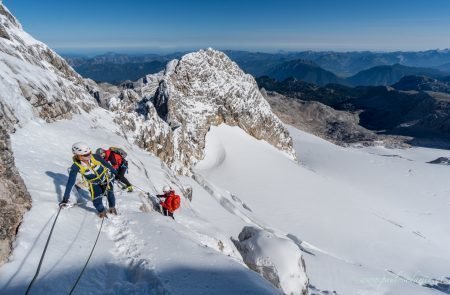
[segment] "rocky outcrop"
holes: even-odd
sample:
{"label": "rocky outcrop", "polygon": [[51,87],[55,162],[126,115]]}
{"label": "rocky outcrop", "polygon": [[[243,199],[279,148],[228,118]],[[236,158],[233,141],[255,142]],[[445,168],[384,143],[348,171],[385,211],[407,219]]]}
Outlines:
{"label": "rocky outcrop", "polygon": [[0,151],[0,264],[5,262],[10,252],[12,243],[24,214],[31,206],[31,198],[15,166],[10,140],[10,134],[14,132],[15,128],[31,120],[43,120],[50,122],[61,119],[71,118],[73,114],[83,111],[88,111],[96,105],[94,100],[86,89],[83,79],[60,57],[44,44],[36,40],[22,30],[21,25],[0,1]]}
{"label": "rocky outcrop", "polygon": [[370,144],[374,141],[379,139],[375,133],[360,126],[358,115],[349,112],[336,110],[319,102],[311,101],[304,101],[297,99],[289,98],[275,92],[268,92],[263,89],[261,91],[271,105],[272,109],[283,122],[304,131],[318,136],[335,143],[341,145],[356,143]]}
{"label": "rocky outcrop", "polygon": [[249,268],[259,273],[276,287],[281,289],[285,294],[300,295],[304,295],[308,294],[308,290],[309,280],[306,274],[305,264],[300,250],[294,242],[289,239],[276,236],[276,235],[255,227],[245,226],[239,235],[237,240],[233,240],[244,261]]}
{"label": "rocky outcrop", "polygon": [[436,159],[428,162],[426,163],[435,164],[450,165],[450,158],[446,157],[440,157]]}
{"label": "rocky outcrop", "polygon": [[27,191],[22,179],[17,170],[14,163],[14,159],[11,147],[10,138],[9,134],[14,131],[14,125],[18,122],[11,110],[0,101],[0,266],[4,263],[9,255],[13,240],[20,224],[23,215],[31,206],[31,198]]}
{"label": "rocky outcrop", "polygon": [[293,79],[289,79],[281,82],[267,77],[260,77],[258,82],[262,88],[279,93],[287,97],[301,101],[316,101],[324,104],[336,110],[358,115],[360,126],[377,134],[378,138],[382,138],[383,144],[388,143],[395,146],[403,141],[411,145],[425,146],[443,148],[450,148],[450,94],[441,92],[432,91],[432,89],[442,91],[446,89],[442,83],[436,83],[429,84],[429,79],[408,79],[402,83],[394,86],[407,90],[398,90],[389,86],[372,86],[351,88],[337,85],[328,85],[324,88]]}
{"label": "rocky outcrop", "polygon": [[285,126],[271,111],[270,106],[261,94],[253,77],[245,73],[223,53],[212,49],[208,49],[188,54],[177,60],[169,62],[164,72],[153,75],[149,75],[123,90],[120,96],[110,101],[110,109],[118,113],[117,120],[123,127],[124,133],[132,136],[140,146],[155,153],[174,170],[183,173],[188,173],[193,165],[204,157],[205,137],[210,127],[224,123],[233,126],[238,126],[255,138],[266,141],[295,159],[295,153],[292,146],[292,140]]}
{"label": "rocky outcrop", "polygon": [[15,114],[26,112],[19,117],[20,124],[35,117],[40,117],[49,122],[56,119],[70,118],[72,114],[76,113],[82,110],[88,111],[96,104],[86,89],[84,80],[59,56],[46,45],[36,40],[24,31],[19,23],[6,7],[0,4],[0,30],[7,33],[7,38],[0,38],[0,72],[2,91],[2,101],[12,109]]}

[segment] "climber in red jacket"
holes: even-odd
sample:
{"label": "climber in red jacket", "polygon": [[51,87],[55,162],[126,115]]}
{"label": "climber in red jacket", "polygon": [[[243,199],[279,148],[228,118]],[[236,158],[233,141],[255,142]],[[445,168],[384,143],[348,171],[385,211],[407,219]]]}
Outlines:
{"label": "climber in red jacket", "polygon": [[128,161],[125,159],[127,155],[121,148],[113,147],[109,147],[111,148],[105,150],[101,148],[96,149],[96,153],[102,157],[111,164],[112,167],[118,171],[116,178],[119,181],[124,185],[123,189],[127,189],[128,193],[133,191],[133,187],[125,176],[125,174],[128,168]]}
{"label": "climber in red jacket", "polygon": [[174,190],[172,189],[167,185],[166,184],[163,188],[163,195],[157,195],[157,197],[164,200],[159,201],[162,208],[164,216],[169,216],[174,219],[173,213],[176,210],[180,207],[180,196],[176,195]]}

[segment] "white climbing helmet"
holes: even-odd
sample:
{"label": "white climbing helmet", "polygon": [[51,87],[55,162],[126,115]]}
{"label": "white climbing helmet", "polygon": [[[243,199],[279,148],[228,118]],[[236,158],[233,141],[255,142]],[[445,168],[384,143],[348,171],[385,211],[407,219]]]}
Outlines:
{"label": "white climbing helmet", "polygon": [[91,152],[91,150],[87,144],[82,142],[77,142],[72,145],[72,150],[73,154],[78,155],[83,155],[90,154]]}
{"label": "white climbing helmet", "polygon": [[164,185],[163,190],[164,193],[167,193],[171,191],[172,189],[171,190],[170,186],[166,185]]}

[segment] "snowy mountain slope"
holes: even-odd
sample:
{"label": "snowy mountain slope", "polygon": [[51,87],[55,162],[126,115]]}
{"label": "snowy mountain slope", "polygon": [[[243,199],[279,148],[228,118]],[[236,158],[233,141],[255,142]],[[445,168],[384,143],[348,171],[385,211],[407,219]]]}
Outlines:
{"label": "snowy mountain slope", "polygon": [[450,173],[446,167],[426,164],[425,160],[434,159],[444,151],[427,149],[392,150],[379,147],[363,149],[342,148],[292,128],[290,129],[296,150],[305,166],[298,165],[290,161],[268,144],[251,139],[238,129],[225,126],[211,129],[206,141],[206,157],[193,170],[215,186],[227,189],[242,201],[260,218],[294,240],[304,241],[299,244],[306,250],[305,259],[312,293],[322,290],[335,291],[339,294],[435,294],[432,288],[445,290],[450,285],[448,280],[450,252],[446,246],[449,242],[448,209],[450,202],[447,181]]}
{"label": "snowy mountain slope", "polygon": [[[160,74],[142,79],[141,94],[150,92],[152,97],[140,97],[134,90],[124,89],[114,100],[104,96],[117,96],[117,89],[97,85],[92,81],[84,80],[47,46],[28,35],[4,6],[0,10],[0,77],[2,121],[7,123],[3,139],[8,149],[6,163],[18,180],[5,192],[14,214],[2,208],[2,215],[12,219],[11,225],[2,220],[2,226],[8,225],[6,252],[2,241],[2,259],[8,255],[11,238],[15,236],[17,227],[22,220],[9,262],[1,269],[0,288],[6,294],[23,293],[31,279],[51,223],[55,215],[55,207],[67,181],[66,169],[71,163],[67,154],[73,141],[83,140],[98,146],[105,144],[123,146],[129,150],[132,165],[140,172],[132,182],[140,187],[149,185],[156,194],[156,188],[171,182],[180,192],[186,192],[168,167],[126,140],[131,139],[154,152],[179,172],[184,172],[203,155],[204,137],[211,123],[204,119],[206,107],[210,119],[220,112],[219,122],[227,120],[232,124],[237,124],[256,137],[265,139],[286,152],[291,159],[295,158],[289,134],[262,97],[253,78],[245,74],[222,53],[209,50],[210,58],[203,52],[193,54],[201,83],[211,73],[215,73],[211,82],[201,86],[208,96],[199,95],[203,102],[191,97],[183,98],[176,94],[177,88],[168,92],[164,87],[186,80],[176,78],[174,68],[191,59],[187,58],[169,64],[164,77]],[[179,293],[218,293],[277,294],[281,292],[256,273],[248,269],[230,237],[230,232],[210,225],[184,200],[185,211],[180,210],[179,218],[188,227],[149,212],[150,203],[142,193],[128,194],[126,202],[118,201],[123,211],[121,216],[106,221],[98,246],[101,250],[92,262],[88,279],[78,287],[82,292],[102,294],[106,292],[154,294]],[[100,224],[86,194],[78,196],[78,201],[85,200],[86,204],[64,211],[58,223],[64,230],[56,228],[53,249],[46,258],[45,264],[32,293],[67,292],[80,269]],[[291,268],[291,262],[271,256],[262,249],[255,253],[249,252],[261,266],[263,276],[269,275],[276,287],[286,288],[298,295],[306,292],[307,280],[300,251],[288,239],[278,239],[273,236],[270,245],[286,244],[297,259]],[[161,113],[164,104],[178,99],[184,100],[182,104],[169,109],[173,113],[180,112],[175,125]],[[24,190],[19,192],[28,198],[23,207],[18,207],[20,198],[12,193],[18,187]],[[218,97],[223,105],[219,111],[217,104],[208,102],[224,90]],[[23,208],[29,209],[30,197],[34,202],[31,210],[22,221]],[[97,103],[117,112],[115,116],[98,108]],[[8,135],[16,127],[21,127],[14,135],[11,149]],[[74,118],[48,125],[43,122]],[[236,224],[241,230],[247,223],[240,220]],[[205,61],[211,63],[209,71],[204,72]],[[17,181],[24,178],[26,187]],[[195,107],[189,113],[185,106]],[[149,221],[157,226],[148,228]],[[223,85],[222,77],[226,75],[227,79]],[[246,241],[250,245],[259,241]],[[186,71],[196,72],[187,66]],[[228,66],[232,72],[224,72]]]}
{"label": "snowy mountain slope", "polygon": [[81,110],[90,110],[94,105],[94,100],[85,89],[82,78],[61,58],[44,44],[34,39],[23,30],[20,24],[2,3],[0,3],[0,144],[2,151],[0,158],[0,200],[1,204],[0,209],[0,265],[4,262],[9,255],[11,243],[14,237],[23,215],[31,206],[31,199],[15,167],[10,144],[9,134],[17,128],[30,120],[43,119],[50,122],[56,120],[70,117]]}
{"label": "snowy mountain slope", "polygon": [[[76,292],[94,294],[114,293],[153,294],[275,294],[280,293],[260,276],[246,267],[234,245],[229,239],[230,232],[207,223],[200,212],[194,209],[184,197],[181,210],[175,214],[176,222],[155,212],[143,212],[143,206],[147,203],[142,193],[117,192],[119,216],[111,217],[105,221],[97,248]],[[9,262],[0,269],[0,289],[2,294],[15,294],[24,292],[34,273],[67,179],[67,169],[71,164],[70,147],[73,141],[84,140],[94,147],[119,144],[127,149],[131,167],[129,177],[137,186],[153,193],[164,184],[171,184],[178,192],[182,192],[181,182],[155,157],[141,150],[115,133],[118,129],[110,113],[97,109],[88,114],[77,116],[72,120],[53,123],[30,122],[12,136],[13,148],[17,166],[33,199],[33,207],[25,216],[17,237],[14,250]],[[82,267],[101,224],[85,192],[80,196],[73,192],[71,201],[87,201],[86,205],[63,210],[60,215],[39,276],[32,290],[32,294],[65,293],[69,291]]]}
{"label": "snowy mountain slope", "polygon": [[[295,148],[306,167],[293,162],[295,152],[288,130],[269,109],[252,78],[245,74],[222,53],[210,49],[190,54],[169,64],[165,72],[145,77],[127,89],[111,89],[115,98],[109,101],[92,81],[84,81],[51,50],[25,33],[12,15],[0,4],[0,95],[1,127],[1,146],[7,147],[0,164],[14,174],[14,159],[28,191],[19,191],[22,197],[32,196],[33,206],[20,227],[12,256],[0,270],[0,293],[5,294],[23,293],[34,273],[67,179],[67,168],[71,163],[70,145],[76,141],[85,140],[93,147],[117,145],[127,148],[131,165],[130,178],[134,184],[154,193],[164,184],[172,184],[180,194],[185,183],[195,188],[192,204],[184,197],[175,222],[149,210],[149,200],[140,192],[117,194],[120,215],[106,220],[93,258],[77,289],[79,293],[196,294],[277,294],[281,292],[266,281],[280,286],[285,292],[305,293],[308,279],[304,271],[302,250],[312,285],[308,288],[312,294],[325,294],[335,290],[340,294],[434,294],[449,286],[448,217],[448,190],[445,184],[449,176],[446,168],[423,164],[425,158],[433,159],[441,155],[439,151],[420,149],[402,151],[377,148],[361,150],[340,148],[294,129]],[[79,197],[75,191],[72,199],[85,200],[87,204],[62,211],[41,272],[32,290],[32,294],[67,293],[83,265],[101,224],[85,193]],[[203,158],[206,134],[206,157],[188,177],[177,178],[160,160],[137,147],[146,148],[179,172],[190,173],[189,168]],[[18,187],[24,189],[17,174],[15,179],[0,187],[1,194],[13,199]],[[102,103],[108,102],[113,114],[98,108],[89,91]],[[258,233],[248,238],[241,229],[249,225]],[[20,220],[14,214],[14,221],[8,232],[14,234]],[[18,126],[22,127],[12,137],[11,148],[8,134]],[[1,211],[2,222],[13,215],[8,211]],[[49,125],[43,121],[74,118]],[[246,268],[242,254],[248,266],[261,272],[262,276]],[[221,123],[239,126],[214,128]],[[19,214],[30,204],[24,203]]]}
{"label": "snowy mountain slope", "polygon": [[80,107],[86,110],[92,108],[94,100],[86,90],[83,79],[60,57],[56,53],[43,43],[38,41],[24,31],[21,25],[5,6],[0,3],[0,86],[2,90],[1,101],[10,108],[22,123],[34,117],[40,117],[49,121],[62,118],[69,118],[72,112],[77,112]]}

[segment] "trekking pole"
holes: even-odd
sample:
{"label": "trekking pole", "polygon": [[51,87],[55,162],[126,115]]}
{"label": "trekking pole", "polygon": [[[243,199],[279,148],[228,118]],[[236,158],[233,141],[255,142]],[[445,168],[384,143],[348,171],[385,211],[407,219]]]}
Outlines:
{"label": "trekking pole", "polygon": [[86,262],[75,283],[70,291],[69,295],[71,295],[79,282],[91,258],[94,251],[100,235],[103,224],[105,218],[102,218],[102,220],[100,228],[96,238],[95,242],[93,246]]}
{"label": "trekking pole", "polygon": [[42,254],[39,262],[38,267],[34,276],[27,289],[25,294],[28,295],[30,290],[40,271],[41,266],[47,249],[48,245],[54,229],[55,225],[60,213],[62,207],[60,205],[55,219],[52,226],[48,237]]}

